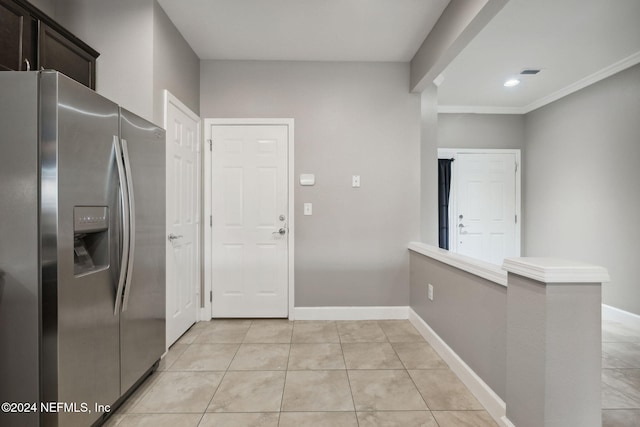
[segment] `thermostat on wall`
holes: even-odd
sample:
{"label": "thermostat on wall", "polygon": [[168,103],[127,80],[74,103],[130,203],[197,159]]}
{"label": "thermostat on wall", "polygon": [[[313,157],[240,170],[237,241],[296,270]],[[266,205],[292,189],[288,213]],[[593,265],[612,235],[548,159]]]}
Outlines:
{"label": "thermostat on wall", "polygon": [[315,183],[315,175],[313,174],[301,174],[300,177],[300,185],[305,186],[313,186]]}

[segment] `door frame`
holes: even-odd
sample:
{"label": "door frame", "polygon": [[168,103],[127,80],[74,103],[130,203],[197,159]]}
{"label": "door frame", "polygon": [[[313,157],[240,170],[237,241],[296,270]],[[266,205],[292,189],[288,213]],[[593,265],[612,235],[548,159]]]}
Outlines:
{"label": "door frame", "polygon": [[208,320],[212,318],[212,265],[211,261],[212,249],[212,185],[211,181],[212,173],[212,136],[211,127],[217,125],[282,125],[287,126],[288,132],[287,180],[288,200],[288,231],[287,235],[288,263],[287,279],[288,283],[288,320],[294,320],[295,289],[294,276],[295,249],[294,186],[294,118],[205,118],[203,122],[205,127],[204,134],[205,143],[209,145],[208,155],[203,155],[204,161],[204,182],[203,219],[209,218],[209,226],[203,225],[204,243],[204,302],[201,316],[201,320]]}
{"label": "door frame", "polygon": [[[459,169],[456,166],[457,154],[514,154],[516,163],[515,178],[515,204],[517,220],[515,234],[515,244],[518,256],[521,254],[521,232],[522,224],[521,201],[521,176],[522,166],[520,149],[498,149],[438,148],[438,159],[455,159],[451,164],[451,182],[449,212],[449,225],[456,223],[455,215],[458,197],[455,184],[458,178]],[[458,252],[457,228],[454,233],[449,232],[449,247],[451,251]]]}
{"label": "door frame", "polygon": [[[196,183],[201,186],[202,164],[201,158],[203,153],[201,136],[202,134],[202,119],[179,99],[166,89],[163,92],[163,126],[166,131],[168,128],[168,109],[170,104],[172,104],[197,123],[196,127],[197,133],[194,139],[196,145],[197,159]],[[203,223],[201,215],[202,197],[201,191],[196,191],[197,204],[198,208],[193,213],[197,227],[195,235],[194,247],[198,250],[199,254],[195,292],[194,299],[198,304],[196,311],[196,322],[202,319],[201,307],[202,279],[202,239],[201,235],[203,227]],[[165,236],[169,235],[169,230],[165,226]],[[167,134],[165,144],[169,144],[169,135]],[[168,308],[168,304],[166,304],[166,316],[169,317]],[[168,248],[165,255],[169,256]],[[165,188],[169,188],[167,182]],[[165,292],[168,290],[165,284]],[[168,327],[165,332],[167,336]],[[167,351],[169,346],[167,341]]]}

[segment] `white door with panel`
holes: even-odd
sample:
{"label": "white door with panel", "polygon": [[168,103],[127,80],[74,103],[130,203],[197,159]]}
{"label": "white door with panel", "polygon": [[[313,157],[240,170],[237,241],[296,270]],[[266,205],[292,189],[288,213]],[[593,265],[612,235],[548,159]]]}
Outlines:
{"label": "white door with panel", "polygon": [[200,304],[199,298],[200,282],[200,251],[199,247],[200,223],[200,119],[178,100],[167,93],[165,100],[165,123],[167,142],[166,184],[167,192],[166,214],[167,224],[167,311],[166,315],[167,329],[167,348],[197,321]]}
{"label": "white door with panel", "polygon": [[517,226],[516,193],[516,170],[517,166],[515,154],[496,153],[490,154],[458,153],[455,160],[455,174],[454,181],[456,198],[454,217],[456,252],[492,263],[501,265],[505,257],[519,256],[519,245],[516,238]]}
{"label": "white door with panel", "polygon": [[284,125],[212,125],[211,131],[212,149],[211,170],[212,248],[211,256],[212,276],[212,317],[288,317],[288,164],[288,127]]}

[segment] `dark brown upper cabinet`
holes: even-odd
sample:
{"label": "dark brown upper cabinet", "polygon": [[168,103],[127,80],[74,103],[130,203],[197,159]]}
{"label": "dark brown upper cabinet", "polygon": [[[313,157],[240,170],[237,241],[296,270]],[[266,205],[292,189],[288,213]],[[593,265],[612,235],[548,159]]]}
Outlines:
{"label": "dark brown upper cabinet", "polygon": [[0,0],[0,71],[23,71],[43,69],[54,69],[95,90],[95,71],[96,59],[100,54],[83,42],[48,16],[25,0]]}
{"label": "dark brown upper cabinet", "polygon": [[37,65],[37,59],[35,53],[35,40],[37,31],[37,24],[28,11],[13,1],[0,0],[0,70],[5,71],[10,71],[33,70]]}
{"label": "dark brown upper cabinet", "polygon": [[89,52],[77,44],[70,40],[48,25],[41,22],[39,29],[38,63],[41,68],[48,69],[54,69],[59,71],[71,78],[91,88],[95,89],[95,66],[96,58]]}

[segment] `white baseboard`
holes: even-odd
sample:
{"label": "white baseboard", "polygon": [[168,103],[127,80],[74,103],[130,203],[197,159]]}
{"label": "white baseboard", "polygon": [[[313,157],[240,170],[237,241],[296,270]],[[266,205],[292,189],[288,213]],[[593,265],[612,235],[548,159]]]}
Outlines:
{"label": "white baseboard", "polygon": [[615,321],[623,323],[627,326],[636,329],[640,329],[640,316],[608,305],[602,304],[602,319],[604,320]]}
{"label": "white baseboard", "polygon": [[409,306],[386,306],[360,307],[362,306],[342,307],[294,307],[294,320],[374,320],[397,319],[408,319],[409,313]]}
{"label": "white baseboard", "polygon": [[515,426],[506,416],[501,417],[500,422],[497,423],[503,427],[515,427]]}
{"label": "white baseboard", "polygon": [[472,370],[436,333],[412,308],[409,308],[409,320],[413,325],[460,379],[484,407],[498,425],[504,427],[509,427],[513,426],[506,417],[506,406],[504,401]]}

